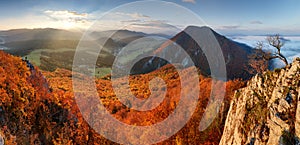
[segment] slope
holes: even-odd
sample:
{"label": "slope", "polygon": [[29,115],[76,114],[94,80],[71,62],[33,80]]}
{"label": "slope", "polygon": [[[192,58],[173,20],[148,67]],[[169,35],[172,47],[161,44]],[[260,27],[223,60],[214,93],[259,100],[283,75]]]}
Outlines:
{"label": "slope", "polygon": [[[230,79],[240,78],[245,79],[249,79],[251,76],[249,72],[245,69],[248,65],[248,56],[251,52],[252,48],[246,45],[241,44],[233,41],[217,33],[210,28],[206,27],[189,26],[183,31],[179,33],[168,41],[161,45],[161,47],[156,50],[156,53],[172,53],[172,46],[174,42],[184,49],[188,53],[192,59],[195,65],[206,75],[210,75],[210,70],[207,59],[202,49],[197,43],[188,33],[192,33],[199,36],[206,36],[208,35],[206,30],[209,29],[213,34],[217,40],[221,48],[224,58],[226,64],[227,72],[227,77]],[[145,60],[140,61],[132,71],[133,74],[146,73],[154,70],[168,63],[167,61],[162,60],[158,60],[159,58],[152,60],[150,60],[154,58],[150,58]],[[151,69],[145,70],[140,70],[145,63],[149,63],[149,66],[151,66]],[[209,45],[208,43],[203,45]]]}

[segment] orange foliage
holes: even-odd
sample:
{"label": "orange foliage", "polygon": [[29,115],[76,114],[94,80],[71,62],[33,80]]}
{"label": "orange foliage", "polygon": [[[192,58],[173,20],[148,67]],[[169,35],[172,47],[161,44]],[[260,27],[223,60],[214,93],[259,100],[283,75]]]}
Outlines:
{"label": "orange foliage", "polygon": [[[26,63],[19,58],[0,52],[0,105],[1,109],[0,120],[0,128],[6,132],[6,137],[11,135],[15,137],[16,142],[20,144],[26,143],[31,144],[35,142],[41,142],[45,144],[115,144],[96,133],[86,122],[83,118],[77,106],[73,95],[72,84],[72,76],[70,71],[59,69],[54,72],[44,72],[41,74],[38,68],[31,69],[26,66]],[[128,124],[145,126],[157,123],[165,119],[175,109],[177,104],[180,99],[180,78],[174,67],[168,65],[158,70],[149,74],[130,76],[130,88],[134,95],[140,98],[146,98],[150,96],[149,81],[155,77],[160,77],[166,82],[167,92],[164,101],[153,110],[144,112],[135,110],[128,108],[120,102],[114,94],[109,76],[104,79],[96,79],[96,85],[98,90],[99,98],[104,104],[109,112],[116,118],[121,121]],[[224,84],[218,80],[217,85],[226,85],[226,95],[223,102],[223,108],[210,127],[203,132],[198,131],[200,121],[210,97],[212,79],[203,76],[199,76],[200,92],[197,108],[189,122],[178,132],[169,139],[157,144],[188,144],[218,144],[221,136],[230,101],[234,91],[244,86],[243,82],[239,80],[228,81]],[[185,75],[189,75],[189,69],[183,71]],[[88,109],[90,104],[87,100],[86,104]],[[192,83],[187,87],[195,87]],[[157,90],[161,92],[166,90]]]}

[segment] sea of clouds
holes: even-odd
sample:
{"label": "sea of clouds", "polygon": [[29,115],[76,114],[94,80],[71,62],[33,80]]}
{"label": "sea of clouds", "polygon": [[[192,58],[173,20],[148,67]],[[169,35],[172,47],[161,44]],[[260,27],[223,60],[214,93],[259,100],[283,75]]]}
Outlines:
{"label": "sea of clouds", "polygon": [[[300,57],[300,36],[282,36],[284,39],[285,44],[284,45],[281,51],[282,51],[282,54],[287,58],[289,63],[293,61],[294,58],[299,57]],[[238,42],[247,44],[248,45],[252,47],[255,47],[259,41],[260,41],[264,42],[266,47],[264,47],[264,50],[267,51],[274,51],[275,49],[271,47],[268,47],[266,39],[267,36],[230,36],[231,39]],[[277,60],[273,62],[275,68],[276,67],[281,67],[285,65],[281,62],[282,61]]]}

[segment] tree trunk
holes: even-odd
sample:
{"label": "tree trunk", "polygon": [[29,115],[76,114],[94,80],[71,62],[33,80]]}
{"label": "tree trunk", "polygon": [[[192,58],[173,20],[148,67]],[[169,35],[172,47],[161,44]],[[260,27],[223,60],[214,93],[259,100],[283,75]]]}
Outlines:
{"label": "tree trunk", "polygon": [[280,53],[279,52],[280,57],[281,57],[285,64],[286,65],[288,65],[288,62],[286,58]]}

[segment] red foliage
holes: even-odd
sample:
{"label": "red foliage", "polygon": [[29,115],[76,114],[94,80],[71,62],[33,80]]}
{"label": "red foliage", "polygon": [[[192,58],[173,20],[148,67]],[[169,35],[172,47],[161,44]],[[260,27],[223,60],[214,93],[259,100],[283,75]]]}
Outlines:
{"label": "red foliage", "polygon": [[[26,65],[26,63],[19,58],[0,52],[0,111],[2,111],[0,115],[0,128],[5,128],[7,139],[10,135],[15,136],[16,142],[20,144],[32,144],[35,142],[41,142],[45,144],[114,144],[114,143],[97,134],[85,121],[76,104],[73,94],[71,72],[65,70],[59,69],[54,72],[46,72],[40,73],[39,68],[29,69]],[[166,96],[163,102],[153,110],[144,112],[138,111],[128,108],[118,101],[113,90],[110,80],[98,79],[96,81],[100,101],[101,100],[114,117],[123,122],[128,124],[145,126],[154,124],[163,120],[175,109],[180,97],[180,79],[178,73],[172,66],[166,66],[159,70],[148,74],[142,75],[130,76],[130,89],[134,95],[140,98],[146,98],[150,96],[149,81],[155,77],[160,77],[166,82],[167,90]],[[210,97],[212,79],[201,76],[199,77],[200,87],[200,93],[197,108],[189,122],[177,133],[167,140],[158,144],[188,144],[218,144],[221,136],[226,115],[233,92],[244,85],[243,81],[237,80],[226,82],[226,93],[223,108],[210,127],[203,132],[198,131],[199,123]],[[89,102],[86,102],[87,109],[91,109]],[[182,74],[189,75],[188,69]],[[217,85],[225,85],[218,80]],[[195,87],[192,83],[186,87]],[[158,90],[159,93],[165,90]],[[219,90],[214,90],[218,93]]]}

